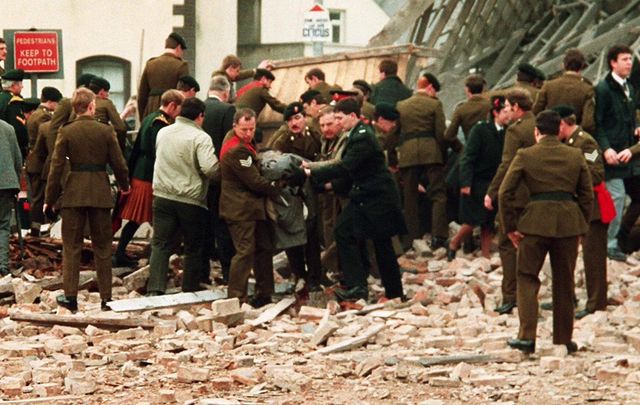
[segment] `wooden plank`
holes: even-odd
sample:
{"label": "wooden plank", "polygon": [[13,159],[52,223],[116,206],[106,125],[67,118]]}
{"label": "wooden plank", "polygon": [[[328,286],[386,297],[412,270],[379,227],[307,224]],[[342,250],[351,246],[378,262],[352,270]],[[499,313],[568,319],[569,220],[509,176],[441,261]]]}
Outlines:
{"label": "wooden plank", "polygon": [[274,306],[270,308],[265,311],[257,318],[248,322],[251,326],[258,326],[271,321],[277,317],[281,313],[289,307],[295,303],[296,299],[291,297],[292,298],[285,298],[281,300]]}
{"label": "wooden plank", "polygon": [[343,341],[317,350],[317,351],[310,353],[312,356],[314,353],[323,354],[327,354],[350,350],[361,346],[367,342],[370,338],[378,334],[382,330],[387,326],[384,324],[375,324],[370,326],[367,330],[361,334],[355,337],[347,339]]}
{"label": "wooden plank", "polygon": [[224,290],[217,290],[215,291],[208,290],[204,291],[190,292],[166,295],[118,300],[106,303],[113,311],[118,312],[140,311],[178,306],[209,302],[221,299],[227,298],[227,292]]}
{"label": "wooden plank", "polygon": [[495,80],[499,79],[501,73],[508,64],[512,63],[514,53],[517,51],[521,41],[526,33],[526,30],[522,29],[512,33],[509,40],[493,63],[491,67],[488,71],[485,76],[487,83],[494,83]]}
{"label": "wooden plank", "polygon": [[34,398],[15,400],[4,400],[0,401],[0,404],[14,405],[25,404],[37,404],[44,403],[49,404],[53,403],[57,401],[65,401],[65,403],[71,403],[67,401],[72,401],[86,399],[86,396],[82,395],[60,395],[58,396],[51,396],[38,398]]}
{"label": "wooden plank", "polygon": [[[438,72],[451,65],[449,62],[454,56],[452,52],[454,46],[459,37],[461,31],[470,17],[470,11],[476,2],[472,1],[465,1],[465,2],[456,22],[453,26],[453,28],[449,34],[447,39],[441,48],[443,57],[437,64]],[[484,3],[485,0],[480,1]]]}
{"label": "wooden plank", "polygon": [[617,25],[630,15],[633,10],[640,4],[640,0],[631,0],[625,7],[607,18],[599,24],[596,28],[595,35],[596,37],[613,29]]}
{"label": "wooden plank", "polygon": [[564,40],[571,38],[576,35],[582,35],[588,27],[595,24],[597,14],[600,10],[600,5],[597,1],[589,5],[588,5],[587,9],[583,11],[582,15],[576,23],[571,30],[566,36]]}
{"label": "wooden plank", "polygon": [[548,54],[561,40],[566,34],[576,23],[579,19],[581,15],[577,12],[573,12],[562,23],[560,26],[549,39],[547,42],[538,52],[533,58],[533,64],[538,64],[544,61]]}
{"label": "wooden plank", "polygon": [[[438,39],[441,35],[448,22],[450,22],[451,15],[456,8],[459,2],[454,0],[449,0],[443,10],[438,14],[438,18],[432,29],[428,40],[423,43],[424,46],[430,47],[434,47],[436,44]],[[422,37],[418,40],[421,41]]]}
{"label": "wooden plank", "polygon": [[121,318],[95,317],[76,315],[62,315],[38,313],[30,313],[17,311],[10,314],[10,319],[14,321],[28,322],[43,325],[58,325],[78,327],[84,327],[91,325],[106,329],[123,329],[141,327],[145,329],[153,329],[156,323],[150,320],[138,318]]}
{"label": "wooden plank", "polygon": [[369,40],[368,47],[373,47],[393,44],[397,40],[401,37],[403,33],[407,31],[408,27],[412,26],[415,20],[415,16],[422,14],[425,10],[433,5],[434,0],[407,0],[405,4],[396,13],[385,25],[380,32],[375,35]]}
{"label": "wooden plank", "polygon": [[417,362],[426,367],[438,365],[446,365],[457,364],[462,362],[467,363],[483,363],[498,362],[500,358],[490,355],[454,355],[450,356],[436,356],[425,358],[420,358]]}

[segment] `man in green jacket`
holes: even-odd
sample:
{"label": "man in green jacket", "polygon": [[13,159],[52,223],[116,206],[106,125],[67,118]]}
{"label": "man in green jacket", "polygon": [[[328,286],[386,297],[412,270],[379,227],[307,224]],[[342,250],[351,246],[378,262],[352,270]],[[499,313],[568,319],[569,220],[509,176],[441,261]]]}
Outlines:
{"label": "man in green jacket", "polygon": [[395,106],[397,102],[411,97],[412,91],[406,86],[404,84],[397,74],[398,67],[396,61],[389,59],[385,59],[380,62],[378,68],[380,75],[380,81],[374,85],[369,101],[375,105],[381,102],[385,102]]}

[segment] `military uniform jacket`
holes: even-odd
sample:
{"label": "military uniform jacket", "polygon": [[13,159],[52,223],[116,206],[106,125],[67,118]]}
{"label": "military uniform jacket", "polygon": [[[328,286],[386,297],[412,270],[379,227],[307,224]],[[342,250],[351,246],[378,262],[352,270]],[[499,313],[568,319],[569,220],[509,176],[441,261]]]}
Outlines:
{"label": "military uniform jacket", "polygon": [[382,102],[388,103],[395,106],[400,101],[411,97],[413,93],[412,90],[407,87],[397,75],[392,75],[386,77],[373,86],[370,98],[370,102],[375,105]]}
{"label": "military uniform jacket", "polygon": [[127,131],[127,127],[117,111],[116,107],[110,99],[96,98],[96,109],[94,118],[99,122],[112,125],[116,133],[120,147],[124,150]]}
{"label": "military uniform jacket", "polygon": [[45,202],[50,205],[55,203],[61,192],[61,179],[67,158],[71,166],[71,171],[65,181],[61,208],[80,207],[113,208],[113,202],[106,168],[106,164],[111,165],[120,189],[128,189],[128,171],[125,160],[118,145],[115,133],[110,126],[99,123],[89,116],[80,116],[75,120],[63,126],[56,141],[51,161],[51,166],[46,189]]}
{"label": "military uniform jacket", "polygon": [[[25,162],[25,166],[27,173],[34,174],[41,173],[46,157],[46,136],[39,130],[42,124],[51,120],[53,112],[42,106],[41,106],[31,114],[27,121],[27,130],[29,138],[29,149],[30,151]],[[36,144],[40,142],[40,149],[36,152]],[[41,141],[37,141],[40,137],[44,138]]]}
{"label": "military uniform jacket", "polygon": [[[592,182],[586,162],[581,151],[563,144],[554,136],[545,136],[535,145],[518,151],[505,177],[499,193],[500,215],[506,233],[517,230],[526,235],[535,235],[544,237],[561,238],[585,234],[588,230],[588,223],[591,213],[593,197]],[[527,204],[518,220],[516,194],[522,182],[531,193],[532,199]],[[553,197],[536,199],[544,193],[558,193],[574,195],[574,200],[569,199],[561,200]]]}
{"label": "military uniform jacket", "polygon": [[320,81],[313,89],[321,93],[321,95],[325,98],[326,102],[330,102],[332,99],[331,91],[340,90],[342,90],[342,87],[337,85],[330,85],[324,81]]}
{"label": "military uniform jacket", "polygon": [[359,237],[369,239],[377,239],[389,237],[406,232],[406,227],[400,205],[400,198],[394,181],[384,161],[384,155],[370,126],[360,122],[348,134],[343,154],[340,160],[331,164],[311,169],[311,178],[322,183],[335,179],[348,179],[351,183],[351,188],[349,194],[350,202],[355,212],[355,234]]}
{"label": "military uniform jacket", "polygon": [[[246,145],[240,141],[236,146],[221,154],[221,192],[219,205],[220,209],[220,216],[224,219],[230,221],[254,221],[266,219],[265,202],[265,197],[277,198],[280,192],[279,188],[271,184],[265,177],[261,176],[256,154],[253,148]],[[234,141],[233,136],[227,142]]]}
{"label": "military uniform jacket", "polygon": [[[487,192],[494,202],[497,201],[498,192],[505,175],[514,157],[519,149],[530,147],[535,144],[534,128],[535,126],[535,118],[532,112],[526,112],[521,118],[507,128],[504,141],[504,145],[502,153],[501,162]],[[524,208],[528,200],[529,194],[523,185],[518,191],[516,200],[514,204],[520,208]]]}
{"label": "military uniform jacket", "polygon": [[288,129],[287,125],[282,132],[278,131],[273,136],[275,140],[272,146],[273,149],[285,153],[292,153],[314,162],[318,157],[320,150],[320,145],[317,140],[316,136],[312,135],[310,127],[305,127],[301,134],[295,134]]}
{"label": "military uniform jacket", "polygon": [[397,148],[399,168],[430,164],[440,164],[444,162],[442,149],[446,142],[444,137],[445,129],[445,117],[441,101],[424,93],[418,92],[409,98],[398,103],[397,108],[400,113],[401,134]]}
{"label": "military uniform jacket", "polygon": [[245,108],[251,108],[258,116],[267,104],[275,111],[283,113],[286,105],[278,100],[270,94],[268,89],[262,86],[258,86],[248,90],[241,95],[235,102],[236,109]]}
{"label": "military uniform jacket", "polygon": [[453,113],[450,124],[447,128],[444,136],[448,139],[454,139],[457,135],[459,128],[462,128],[465,139],[468,139],[472,127],[478,122],[487,120],[491,107],[491,102],[481,95],[473,95],[468,100],[458,104]]}
{"label": "military uniform jacket", "polygon": [[152,183],[156,152],[156,141],[158,132],[163,128],[171,124],[174,120],[162,110],[158,110],[146,116],[141,125],[139,132],[128,160],[128,167],[131,177]]}
{"label": "military uniform jacket", "polygon": [[[579,127],[574,132],[565,142],[565,144],[578,149],[582,152],[588,166],[593,186],[595,186],[605,181],[604,161],[602,153],[597,143],[589,133],[588,133]],[[592,221],[601,219],[600,209],[597,198],[594,198],[590,220]]]}
{"label": "military uniform jacket", "polygon": [[474,184],[482,183],[486,186],[493,178],[501,161],[502,152],[504,143],[504,128],[499,132],[493,120],[488,121],[480,121],[471,129],[468,140],[462,157],[460,161],[460,187],[470,187],[474,188]]}
{"label": "military uniform jacket", "polygon": [[0,94],[0,118],[10,124],[14,128],[23,159],[26,157],[28,151],[29,139],[26,126],[26,122],[23,110],[24,100],[20,95],[15,95],[8,91],[2,91]]}
{"label": "military uniform jacket", "polygon": [[[629,82],[629,97],[626,96],[622,87],[612,76],[611,71],[605,78],[599,82],[595,89],[596,101],[595,126],[596,124],[595,138],[603,152],[610,148],[618,152],[631,147],[637,143],[634,133],[636,126],[636,93]],[[605,163],[605,175],[607,180],[614,178],[625,178],[631,176],[636,162],[632,160],[629,164],[620,164],[616,166],[611,166]]]}
{"label": "military uniform jacket", "polygon": [[160,99],[163,92],[169,89],[175,88],[180,77],[188,74],[189,70],[187,62],[171,53],[166,53],[152,59],[147,62],[140,80],[138,91],[138,111],[141,117],[145,117],[160,107]]}
{"label": "military uniform jacket", "polygon": [[554,107],[561,104],[571,105],[576,113],[577,123],[588,132],[592,132],[595,128],[594,120],[595,96],[593,85],[589,81],[578,74],[573,72],[567,72],[555,79],[545,82],[540,91],[533,107],[533,113],[536,115],[545,109]]}

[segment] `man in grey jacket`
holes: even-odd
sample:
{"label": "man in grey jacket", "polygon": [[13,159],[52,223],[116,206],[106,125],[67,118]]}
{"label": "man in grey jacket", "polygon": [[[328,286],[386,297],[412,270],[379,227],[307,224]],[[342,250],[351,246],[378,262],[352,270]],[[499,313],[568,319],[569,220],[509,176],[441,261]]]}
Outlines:
{"label": "man in grey jacket", "polygon": [[9,274],[9,248],[10,222],[12,209],[16,193],[19,191],[19,177],[22,164],[22,159],[14,128],[5,121],[0,120],[0,277]]}
{"label": "man in grey jacket", "polygon": [[151,273],[147,289],[148,295],[162,295],[166,288],[169,258],[175,235],[179,229],[184,237],[184,274],[182,284],[182,291],[196,291],[208,270],[202,257],[204,236],[207,216],[206,196],[209,183],[217,168],[217,161],[211,137],[200,128],[204,118],[205,104],[197,98],[183,100],[180,113],[175,123],[160,130],[157,135],[153,182],[153,224],[154,232],[150,262]]}

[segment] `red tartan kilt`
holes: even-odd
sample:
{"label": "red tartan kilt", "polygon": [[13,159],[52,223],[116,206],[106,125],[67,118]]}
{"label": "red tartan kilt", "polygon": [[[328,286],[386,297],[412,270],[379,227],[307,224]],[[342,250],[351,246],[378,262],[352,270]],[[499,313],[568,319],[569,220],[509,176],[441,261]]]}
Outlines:
{"label": "red tartan kilt", "polygon": [[125,204],[121,209],[120,218],[133,221],[139,224],[147,222],[152,223],[152,201],[153,197],[152,188],[152,183],[134,178],[131,181],[131,192]]}

